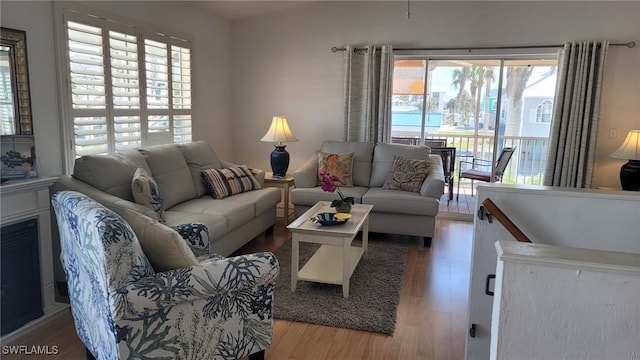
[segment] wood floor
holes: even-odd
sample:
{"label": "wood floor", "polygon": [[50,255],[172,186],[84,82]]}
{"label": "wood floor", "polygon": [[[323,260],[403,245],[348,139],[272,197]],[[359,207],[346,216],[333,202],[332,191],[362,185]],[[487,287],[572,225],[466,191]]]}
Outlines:
{"label": "wood floor", "polygon": [[[266,359],[280,360],[295,359],[329,359],[333,360],[370,359],[462,359],[464,355],[469,277],[471,255],[472,223],[442,219],[438,219],[436,235],[430,249],[422,247],[422,240],[416,237],[394,236],[371,233],[370,242],[392,242],[410,247],[402,287],[395,332],[393,336],[367,332],[279,320],[275,320],[272,345],[266,352]],[[44,357],[20,355],[7,355],[3,350],[1,359],[34,359],[39,358],[72,360],[85,358],[84,347],[76,336],[71,315],[67,312],[7,345],[47,345],[51,349],[56,349],[57,354]],[[290,238],[283,219],[279,219],[273,236],[260,236],[238,251],[242,253],[260,251],[273,251]]]}

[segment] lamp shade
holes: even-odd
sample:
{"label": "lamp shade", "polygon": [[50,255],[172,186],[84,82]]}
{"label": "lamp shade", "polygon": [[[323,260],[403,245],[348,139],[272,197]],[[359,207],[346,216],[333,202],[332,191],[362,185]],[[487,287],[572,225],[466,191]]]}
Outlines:
{"label": "lamp shade", "polygon": [[283,116],[274,116],[271,124],[267,132],[261,139],[261,141],[270,142],[276,142],[280,143],[285,142],[294,142],[298,140],[292,133],[288,125],[287,118]]}
{"label": "lamp shade", "polygon": [[609,156],[613,158],[631,160],[640,160],[640,130],[631,130],[628,134],[625,140],[621,146],[614,152]]}

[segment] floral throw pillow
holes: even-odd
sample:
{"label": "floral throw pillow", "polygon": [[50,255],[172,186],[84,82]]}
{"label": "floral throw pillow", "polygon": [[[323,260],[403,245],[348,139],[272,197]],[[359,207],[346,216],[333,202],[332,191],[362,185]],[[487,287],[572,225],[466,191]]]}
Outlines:
{"label": "floral throw pillow", "polygon": [[392,167],[383,186],[384,189],[391,189],[415,192],[419,192],[424,181],[427,176],[431,166],[430,160],[409,159],[395,155]]}
{"label": "floral throw pillow", "polygon": [[135,202],[139,204],[153,209],[157,214],[161,222],[164,222],[164,201],[156,182],[150,174],[142,167],[138,167],[134,174],[132,181],[132,191]]}
{"label": "floral throw pillow", "polygon": [[340,180],[334,181],[334,186],[349,187],[353,187],[353,180],[352,173],[354,153],[339,153],[341,154],[318,152],[318,184],[322,184],[322,178],[321,174],[327,174],[330,176],[336,176]]}
{"label": "floral throw pillow", "polygon": [[261,185],[253,175],[250,169],[244,166],[219,169],[207,169],[202,172],[203,183],[209,195],[216,199],[221,199],[231,195],[249,191],[262,189]]}

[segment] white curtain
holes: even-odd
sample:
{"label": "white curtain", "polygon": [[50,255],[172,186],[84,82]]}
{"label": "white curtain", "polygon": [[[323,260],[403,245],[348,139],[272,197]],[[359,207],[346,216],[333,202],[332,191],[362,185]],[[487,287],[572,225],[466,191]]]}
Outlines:
{"label": "white curtain", "polygon": [[385,45],[379,48],[375,46],[366,46],[363,51],[361,47],[355,52],[355,47],[348,45],[345,51],[345,97],[344,101],[345,141],[390,142],[391,124],[391,101],[393,66],[393,50],[391,45]]}
{"label": "white curtain", "polygon": [[553,186],[583,188],[590,188],[592,179],[596,138],[598,127],[600,98],[605,61],[609,43],[604,41],[565,42],[559,61],[559,72],[553,114],[548,161],[544,177],[544,185]]}

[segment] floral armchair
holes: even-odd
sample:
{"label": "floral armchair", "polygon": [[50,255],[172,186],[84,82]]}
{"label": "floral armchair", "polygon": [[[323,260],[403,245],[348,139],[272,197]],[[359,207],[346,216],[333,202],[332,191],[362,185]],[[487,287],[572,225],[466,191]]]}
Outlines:
{"label": "floral armchair", "polygon": [[[271,345],[274,283],[280,270],[277,260],[272,253],[259,253],[228,258],[213,256],[200,261],[199,265],[155,273],[130,226],[122,217],[83,194],[71,191],[60,191],[51,198],[60,229],[62,251],[61,256],[67,280],[72,313],[78,335],[87,348],[87,356],[99,359],[235,359],[248,355],[252,358],[263,358],[265,349]],[[208,239],[193,228],[183,227],[178,231],[188,237],[190,243],[201,250],[206,247]]]}

